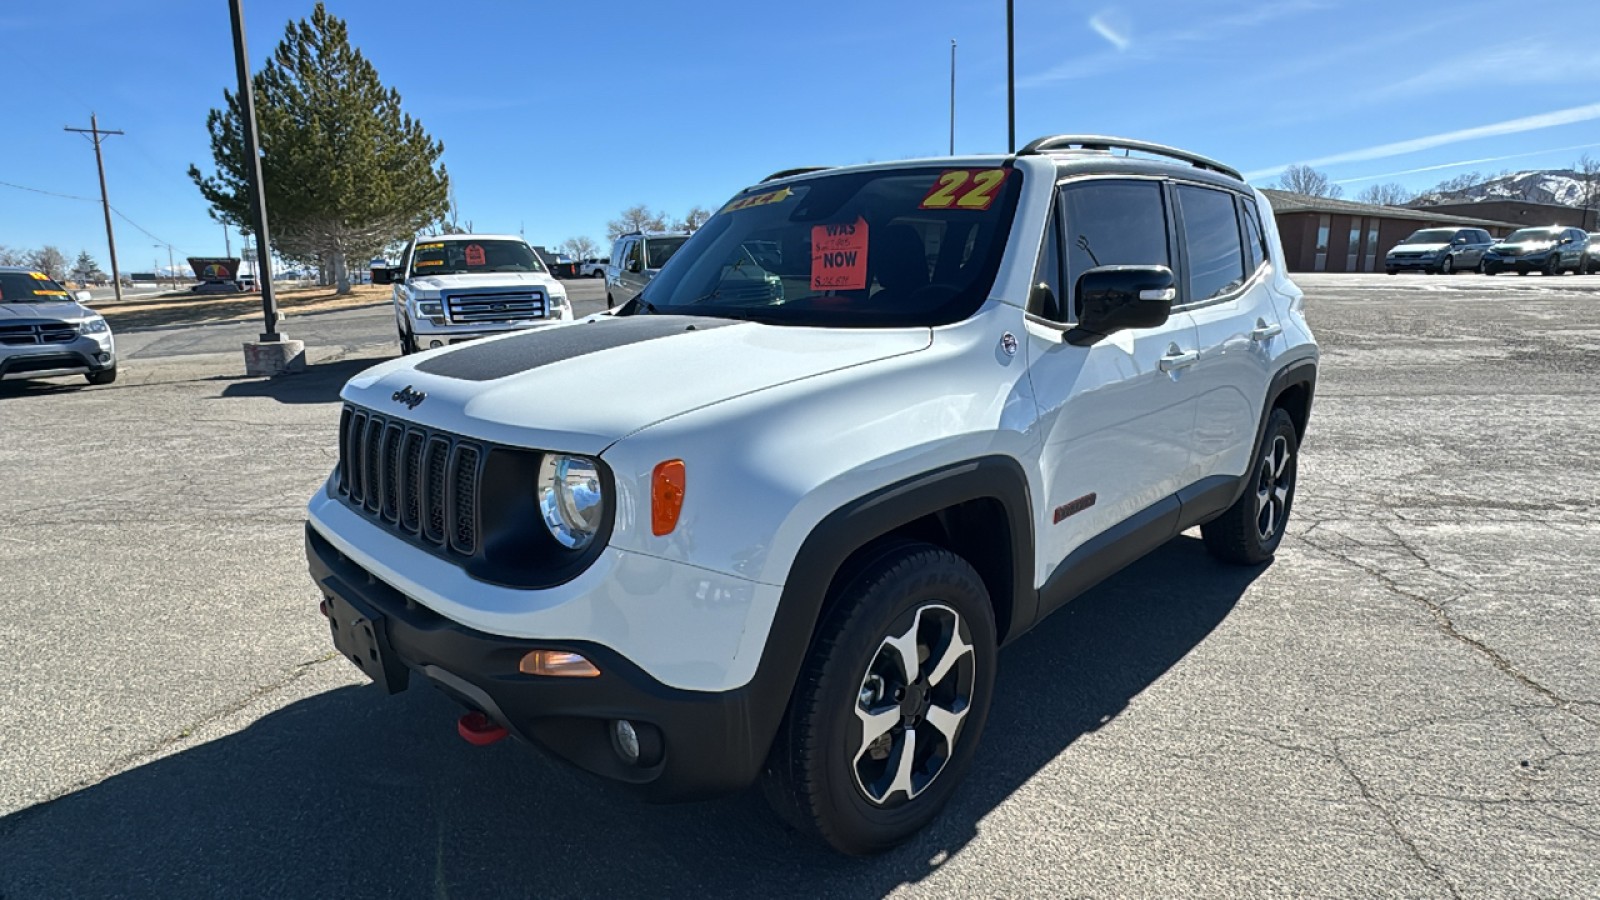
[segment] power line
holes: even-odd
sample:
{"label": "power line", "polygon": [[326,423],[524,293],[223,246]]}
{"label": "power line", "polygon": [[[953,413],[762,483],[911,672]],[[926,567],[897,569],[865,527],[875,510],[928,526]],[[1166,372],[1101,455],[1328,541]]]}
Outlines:
{"label": "power line", "polygon": [[96,202],[93,198],[89,198],[39,189],[23,185],[2,181],[0,181],[0,186],[8,187],[25,191],[68,199],[89,202]]}

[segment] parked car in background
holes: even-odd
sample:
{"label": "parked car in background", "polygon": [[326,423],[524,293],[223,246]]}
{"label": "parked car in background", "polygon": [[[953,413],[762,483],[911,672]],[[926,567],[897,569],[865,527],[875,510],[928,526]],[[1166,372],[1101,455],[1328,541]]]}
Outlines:
{"label": "parked car in background", "polygon": [[1446,228],[1420,229],[1403,240],[1386,254],[1385,271],[1392,276],[1403,270],[1418,270],[1438,274],[1450,274],[1479,268],[1484,253],[1495,243],[1487,231],[1477,228]]}
{"label": "parked car in background", "polygon": [[1585,255],[1585,266],[1584,271],[1588,274],[1600,274],[1600,232],[1588,233],[1588,244]]}
{"label": "parked car in background", "polygon": [[618,237],[609,258],[613,261],[606,268],[606,288],[608,309],[631,301],[690,237],[685,233],[648,233],[636,232]]}
{"label": "parked car in background", "polygon": [[513,235],[457,234],[419,236],[405,247],[397,267],[372,270],[373,284],[393,284],[393,302],[401,354],[459,343],[494,334],[525,329],[548,321],[571,319],[572,312],[565,290],[523,238]]}
{"label": "parked car in background", "polygon": [[1494,275],[1504,271],[1514,271],[1523,277],[1533,270],[1552,276],[1567,271],[1575,273],[1583,271],[1587,263],[1586,253],[1589,245],[1589,235],[1581,229],[1557,226],[1522,228],[1492,246],[1485,255],[1482,269],[1485,274]]}
{"label": "parked car in background", "polygon": [[580,261],[578,268],[578,277],[584,277],[605,278],[606,268],[610,261],[610,257],[591,257]]}
{"label": "parked car in background", "polygon": [[114,338],[104,318],[87,307],[91,297],[87,290],[71,293],[44,273],[24,267],[0,267],[0,381],[82,374],[91,385],[111,384],[117,377],[117,363]]}

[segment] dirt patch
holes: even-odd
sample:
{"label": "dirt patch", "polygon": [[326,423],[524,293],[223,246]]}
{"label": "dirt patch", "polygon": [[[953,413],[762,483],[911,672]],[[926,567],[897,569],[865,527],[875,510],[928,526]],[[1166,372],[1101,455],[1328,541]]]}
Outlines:
{"label": "dirt patch", "polygon": [[[94,310],[105,316],[115,330],[132,330],[164,325],[191,324],[260,319],[262,312],[261,294],[254,292],[229,295],[168,294],[156,298],[97,303]],[[390,302],[391,288],[381,285],[356,285],[350,294],[339,295],[330,287],[276,289],[274,293],[280,312],[295,314],[370,306]]]}

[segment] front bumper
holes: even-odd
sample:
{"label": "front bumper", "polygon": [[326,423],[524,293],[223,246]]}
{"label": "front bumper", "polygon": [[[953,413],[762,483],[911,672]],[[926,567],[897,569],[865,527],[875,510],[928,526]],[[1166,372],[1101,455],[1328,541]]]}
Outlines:
{"label": "front bumper", "polygon": [[566,321],[568,317],[559,313],[550,318],[491,324],[476,323],[472,326],[454,325],[436,325],[426,318],[412,324],[415,349],[419,351],[469,342],[489,337],[543,327],[557,322]]}
{"label": "front bumper", "polygon": [[1556,251],[1547,251],[1515,256],[1504,256],[1492,254],[1486,254],[1483,259],[1483,266],[1486,271],[1494,272],[1505,271],[1532,271],[1540,269],[1549,264],[1550,259]]}
{"label": "front bumper", "polygon": [[15,346],[0,345],[0,380],[28,379],[92,373],[113,368],[117,364],[113,338],[106,332],[102,341],[90,336],[80,337],[70,342],[58,344],[34,344]]}
{"label": "front bumper", "polygon": [[1415,257],[1397,258],[1388,256],[1385,260],[1385,269],[1404,271],[1415,270],[1433,271],[1438,269],[1443,263],[1443,256],[1431,258]]}
{"label": "front bumper", "polygon": [[[722,692],[684,690],[664,685],[615,650],[587,641],[513,638],[484,633],[454,622],[413,601],[342,553],[307,523],[306,548],[311,575],[324,597],[335,644],[345,656],[391,693],[405,689],[415,672],[467,706],[481,711],[519,737],[538,744],[586,770],[638,787],[656,801],[696,799],[742,789],[754,781],[766,756],[783,705],[757,701],[761,693],[753,685]],[[592,678],[559,678],[520,674],[517,662],[531,649],[565,650],[582,654],[603,673]],[[629,766],[613,750],[609,729],[615,719],[626,719],[660,739],[657,758]]]}

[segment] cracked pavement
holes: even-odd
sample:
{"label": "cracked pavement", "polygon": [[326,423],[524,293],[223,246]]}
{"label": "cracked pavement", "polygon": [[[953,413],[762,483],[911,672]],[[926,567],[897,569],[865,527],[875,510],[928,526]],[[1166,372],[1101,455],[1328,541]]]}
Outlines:
{"label": "cracked pavement", "polygon": [[386,310],[340,315],[338,341],[313,350],[313,374],[277,383],[235,377],[238,354],[161,356],[160,347],[203,349],[219,337],[159,332],[113,388],[0,384],[0,522],[0,899],[88,896],[449,896],[744,895],[815,897],[920,896],[1591,896],[1600,884],[1600,315],[1600,277],[1527,278],[1299,276],[1325,356],[1288,537],[1273,565],[1253,571],[1212,563],[1190,533],[1081,598],[1002,653],[995,703],[974,770],[942,819],[907,847],[870,861],[842,860],[798,842],[764,809],[757,792],[688,806],[651,806],[510,741],[477,750],[455,738],[453,705],[422,689],[384,699],[331,650],[300,550],[301,505],[333,465],[339,382],[389,352]]}

